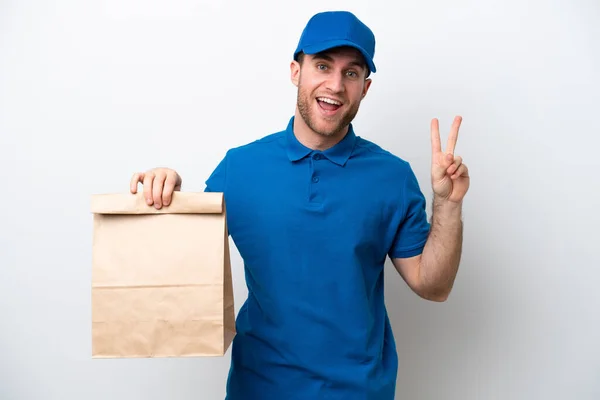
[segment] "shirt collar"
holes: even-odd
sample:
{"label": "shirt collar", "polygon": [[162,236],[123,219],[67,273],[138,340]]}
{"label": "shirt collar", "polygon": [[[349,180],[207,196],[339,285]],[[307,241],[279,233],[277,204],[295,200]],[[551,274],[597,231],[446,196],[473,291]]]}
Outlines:
{"label": "shirt collar", "polygon": [[[345,165],[345,164],[351,155],[354,149],[356,141],[356,136],[352,124],[350,124],[348,131],[342,140],[332,147],[322,152],[323,155],[331,161],[341,166]],[[290,120],[286,129],[287,149],[287,154],[290,161],[297,161],[309,155],[314,151],[300,143],[293,132],[294,116]]]}

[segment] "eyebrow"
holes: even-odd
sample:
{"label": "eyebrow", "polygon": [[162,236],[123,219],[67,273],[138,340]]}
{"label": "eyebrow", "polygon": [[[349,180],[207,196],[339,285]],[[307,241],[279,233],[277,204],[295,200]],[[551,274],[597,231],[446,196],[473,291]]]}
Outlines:
{"label": "eyebrow", "polygon": [[[315,54],[313,57],[314,60],[323,60],[331,62],[333,62],[333,58],[332,57],[325,54]],[[358,59],[354,59],[350,64],[352,66],[357,66],[364,69],[365,67],[364,63],[362,62]]]}

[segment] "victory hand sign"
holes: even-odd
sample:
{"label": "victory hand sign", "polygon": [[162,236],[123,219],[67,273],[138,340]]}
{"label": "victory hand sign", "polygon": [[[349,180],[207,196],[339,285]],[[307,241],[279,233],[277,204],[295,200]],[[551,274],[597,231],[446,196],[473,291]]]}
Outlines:
{"label": "victory hand sign", "polygon": [[468,190],[470,181],[467,166],[462,163],[462,157],[453,155],[458,137],[458,133],[462,118],[459,116],[455,118],[450,131],[445,152],[442,151],[438,119],[433,119],[431,123],[432,165],[431,176],[434,195],[441,200],[445,200],[455,203],[460,203]]}

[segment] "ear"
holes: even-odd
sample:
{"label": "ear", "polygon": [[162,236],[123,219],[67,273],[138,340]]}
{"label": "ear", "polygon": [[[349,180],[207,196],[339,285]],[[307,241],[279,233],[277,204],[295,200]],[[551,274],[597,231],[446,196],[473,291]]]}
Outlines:
{"label": "ear", "polygon": [[290,65],[291,79],[292,83],[297,87],[299,84],[300,69],[300,65],[296,60],[292,61]]}
{"label": "ear", "polygon": [[369,79],[365,79],[365,82],[362,95],[362,98],[366,97],[367,94],[372,82],[372,79],[368,78]]}

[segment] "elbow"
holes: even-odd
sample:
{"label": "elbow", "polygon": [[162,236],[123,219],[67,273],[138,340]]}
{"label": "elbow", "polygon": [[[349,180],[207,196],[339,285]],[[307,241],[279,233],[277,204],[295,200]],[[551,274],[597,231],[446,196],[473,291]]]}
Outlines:
{"label": "elbow", "polygon": [[429,301],[443,303],[441,302],[446,302],[449,297],[451,292],[451,288],[447,287],[442,288],[425,288],[416,293],[422,298]]}
{"label": "elbow", "polygon": [[446,302],[449,296],[449,294],[437,294],[433,295],[421,296],[425,299],[432,302],[436,302],[441,303]]}
{"label": "elbow", "polygon": [[422,298],[429,301],[441,303],[447,301],[452,291],[454,283],[454,278],[450,279],[424,279],[420,275],[417,283],[415,292]]}
{"label": "elbow", "polygon": [[410,285],[414,292],[420,297],[427,300],[440,303],[445,302],[448,300],[454,284],[454,276],[450,277],[440,276],[442,274],[436,273],[432,274],[427,272],[433,270],[439,269],[442,267],[430,268],[424,268],[422,263],[419,263],[416,274],[412,277],[411,281],[412,285]]}

